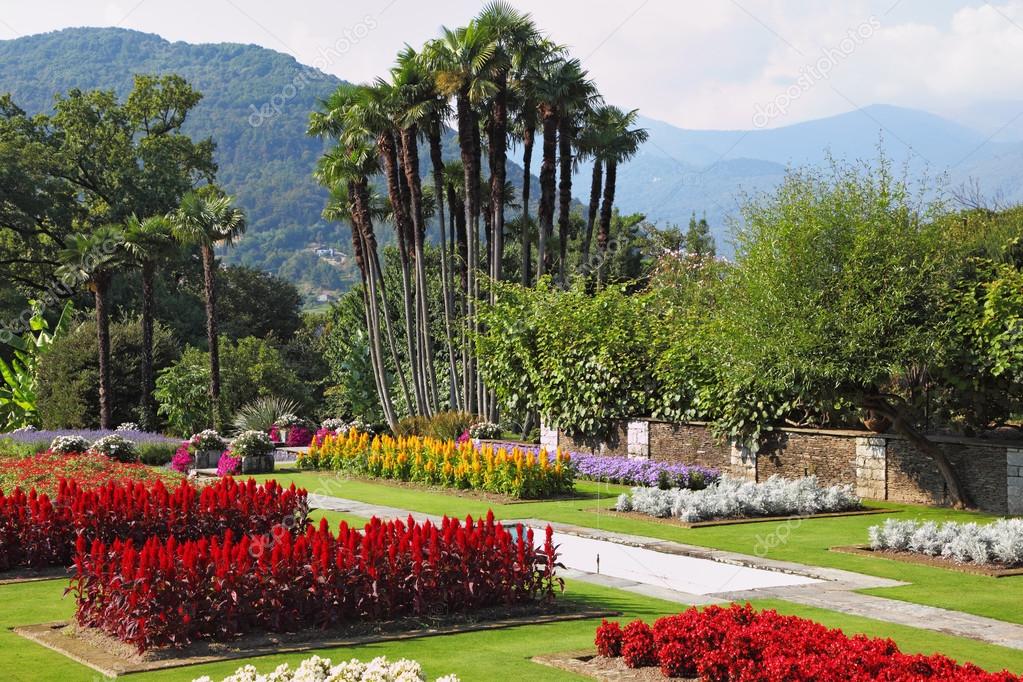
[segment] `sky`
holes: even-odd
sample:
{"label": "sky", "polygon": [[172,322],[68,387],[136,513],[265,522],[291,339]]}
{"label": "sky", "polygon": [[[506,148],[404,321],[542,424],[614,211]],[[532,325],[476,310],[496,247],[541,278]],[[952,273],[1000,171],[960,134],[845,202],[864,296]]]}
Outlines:
{"label": "sky", "polygon": [[[515,6],[532,14],[540,28],[579,57],[608,101],[681,127],[704,129],[746,129],[779,126],[841,113],[876,103],[921,108],[995,131],[1018,108],[1023,114],[1023,45],[1023,0],[983,2],[936,0],[512,0]],[[291,54],[299,60],[350,81],[368,80],[384,73],[404,43],[416,46],[437,35],[442,25],[453,27],[468,21],[484,3],[465,0],[174,0],[0,0],[0,40],[74,26],[119,26],[158,34],[172,41],[253,43]]]}

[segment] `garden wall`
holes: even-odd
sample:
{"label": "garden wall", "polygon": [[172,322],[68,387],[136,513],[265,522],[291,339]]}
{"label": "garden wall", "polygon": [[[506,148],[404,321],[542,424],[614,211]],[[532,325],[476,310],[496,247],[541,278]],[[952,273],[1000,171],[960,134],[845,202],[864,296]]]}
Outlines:
{"label": "garden wall", "polygon": [[[773,433],[757,454],[715,438],[705,423],[672,423],[654,420],[635,420],[615,425],[607,441],[573,438],[545,426],[542,433],[542,444],[570,451],[583,451],[715,467],[731,475],[752,480],[765,480],[775,473],[790,479],[814,474],[826,485],[845,483],[854,485],[861,496],[871,499],[942,505],[949,503],[946,487],[932,460],[895,433],[875,434],[863,431],[786,428]],[[936,436],[931,437],[946,452],[973,502],[982,509],[997,514],[1023,514],[1023,442],[973,439]]]}

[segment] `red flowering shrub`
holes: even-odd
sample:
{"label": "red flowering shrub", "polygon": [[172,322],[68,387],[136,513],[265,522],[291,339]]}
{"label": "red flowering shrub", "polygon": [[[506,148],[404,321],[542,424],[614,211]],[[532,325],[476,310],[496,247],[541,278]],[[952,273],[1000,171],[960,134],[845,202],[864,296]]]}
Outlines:
{"label": "red flowering shrub", "polygon": [[639,619],[628,624],[623,631],[622,654],[626,665],[631,668],[636,668],[657,665],[657,653],[653,633],[649,625]]}
{"label": "red flowering shrub", "polygon": [[77,536],[88,543],[98,540],[109,543],[118,538],[142,543],[152,536],[185,540],[220,534],[229,529],[237,533],[264,533],[281,524],[300,531],[305,527],[308,510],[306,491],[282,487],[273,480],[262,484],[225,479],[204,487],[198,487],[185,480],[169,490],[162,482],[109,482],[96,488],[84,488],[73,480],[60,479],[56,495],[38,494],[34,489],[27,494],[17,488],[9,495],[0,494],[0,570],[22,567],[68,566],[75,555]]}
{"label": "red flowering shrub", "polygon": [[532,531],[511,532],[495,522],[491,512],[484,521],[445,519],[441,524],[371,520],[361,532],[342,522],[335,537],[324,521],[300,534],[278,533],[238,536],[232,533],[183,542],[151,538],[141,545],[130,541],[79,543],[71,587],[77,602],[76,618],[80,625],[97,628],[143,651],[155,646],[181,646],[193,640],[222,640],[252,632],[291,632],[311,627],[328,628],[355,621],[376,621],[407,616],[438,615],[552,599],[561,582],[555,575],[557,556],[549,526],[543,548],[535,548]]}
{"label": "red flowering shrub", "polygon": [[[749,606],[734,605],[727,609],[712,606],[700,611],[692,608],[680,614],[659,619],[652,628],[652,641],[662,673],[667,677],[695,677],[708,682],[743,680],[762,682],[813,682],[821,680],[904,682],[1020,682],[1020,678],[1008,672],[988,673],[971,664],[961,665],[940,654],[928,656],[902,654],[892,640],[845,635],[841,630],[828,628],[818,623],[793,616],[783,616],[772,610],[757,612]],[[635,667],[634,662],[645,650],[648,640],[641,620],[626,626],[622,651],[627,666]]]}
{"label": "red flowering shrub", "polygon": [[621,655],[623,639],[623,633],[620,625],[616,622],[609,622],[604,618],[601,625],[597,629],[595,639],[595,643],[599,656],[610,657],[617,657]]}

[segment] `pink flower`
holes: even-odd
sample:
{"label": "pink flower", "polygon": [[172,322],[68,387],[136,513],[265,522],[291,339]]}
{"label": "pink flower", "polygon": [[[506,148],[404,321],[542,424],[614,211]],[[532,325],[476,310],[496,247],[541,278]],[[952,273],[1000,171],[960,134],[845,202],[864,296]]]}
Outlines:
{"label": "pink flower", "polygon": [[189,448],[189,442],[185,441],[178,448],[172,458],[170,468],[181,473],[187,473],[193,461]]}
{"label": "pink flower", "polygon": [[457,442],[460,445],[467,442],[471,439],[469,431],[466,430],[458,437]]}
{"label": "pink flower", "polygon": [[228,451],[222,453],[218,463],[217,473],[218,477],[231,476],[235,475],[240,472],[241,466],[241,458],[232,456]]}

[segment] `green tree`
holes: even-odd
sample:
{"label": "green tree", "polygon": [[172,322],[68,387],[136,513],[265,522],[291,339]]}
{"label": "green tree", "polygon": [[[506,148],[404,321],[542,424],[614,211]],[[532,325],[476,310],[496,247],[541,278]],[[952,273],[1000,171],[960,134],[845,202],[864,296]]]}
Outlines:
{"label": "green tree", "polygon": [[697,220],[693,211],[683,242],[683,247],[686,253],[702,258],[713,258],[716,254],[715,240],[705,216]]}
{"label": "green tree", "polygon": [[50,351],[54,345],[69,332],[73,311],[72,301],[67,302],[52,329],[45,318],[43,305],[37,301],[31,301],[31,316],[28,323],[29,331],[19,336],[8,334],[0,339],[13,349],[13,356],[8,362],[0,358],[0,376],[5,381],[0,387],[0,428],[7,431],[26,426],[39,426],[40,422],[38,406],[38,375],[40,362]]}
{"label": "green tree", "polygon": [[301,313],[302,297],[295,285],[279,276],[249,267],[231,265],[219,269],[216,281],[218,328],[221,335],[234,339],[252,336],[263,338],[273,337],[283,343],[289,341],[303,326]]}
{"label": "green tree", "polygon": [[232,198],[223,195],[212,185],[201,190],[185,194],[178,209],[171,216],[174,234],[180,242],[199,246],[203,267],[207,330],[208,357],[210,365],[209,380],[209,401],[214,427],[221,430],[224,424],[220,407],[221,383],[219,360],[216,297],[216,266],[214,248],[218,245],[231,243],[244,233],[246,225],[244,213],[232,205]]}

